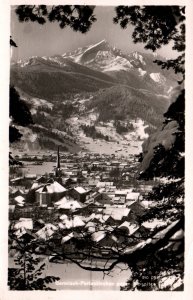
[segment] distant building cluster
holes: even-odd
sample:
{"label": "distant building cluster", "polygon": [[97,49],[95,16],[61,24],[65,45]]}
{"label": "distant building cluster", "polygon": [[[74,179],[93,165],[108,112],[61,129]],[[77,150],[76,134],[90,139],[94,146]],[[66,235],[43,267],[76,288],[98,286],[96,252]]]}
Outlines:
{"label": "distant building cluster", "polygon": [[91,247],[92,251],[103,254],[107,254],[114,247],[120,251],[124,251],[146,237],[152,229],[150,225],[140,222],[140,217],[145,213],[148,208],[143,196],[151,190],[152,184],[138,184],[133,170],[136,163],[134,160],[116,159],[113,157],[98,156],[94,154],[76,155],[60,155],[59,148],[56,158],[56,165],[54,171],[46,175],[29,174],[17,177],[13,176],[10,180],[9,203],[9,211],[10,227],[17,239],[21,239],[45,241],[51,241],[56,249],[60,252],[62,251],[69,252],[82,246],[85,253]]}

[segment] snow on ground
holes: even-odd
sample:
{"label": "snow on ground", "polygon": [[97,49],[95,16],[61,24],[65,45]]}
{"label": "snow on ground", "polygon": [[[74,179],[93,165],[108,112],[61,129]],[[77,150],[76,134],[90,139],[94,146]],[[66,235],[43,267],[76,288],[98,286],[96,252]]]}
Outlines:
{"label": "snow on ground", "polygon": [[143,226],[147,228],[152,229],[158,228],[163,226],[167,226],[168,224],[166,221],[155,218],[151,221],[146,221],[142,223]]}
{"label": "snow on ground", "polygon": [[148,138],[149,135],[145,132],[145,130],[148,126],[149,125],[144,125],[144,121],[141,119],[137,119],[136,121],[132,120],[130,123],[133,125],[134,129],[134,131],[130,132],[124,136],[127,140],[142,139],[140,140]]}
{"label": "snow on ground", "polygon": [[31,98],[31,100],[34,106],[35,104],[36,107],[41,106],[45,106],[51,109],[53,108],[53,104],[47,101],[47,100],[36,98]]}
{"label": "snow on ground", "polygon": [[133,57],[136,59],[140,59],[138,60],[144,65],[146,65],[145,60],[144,62],[143,56],[136,51],[136,52],[133,53]]}
{"label": "snow on ground", "polygon": [[49,60],[60,65],[65,66],[67,65],[65,63],[60,61],[57,57],[49,57],[48,60]]}
{"label": "snow on ground", "polygon": [[93,98],[92,94],[89,98],[84,98],[80,100],[78,98],[77,100],[80,104],[84,104],[84,103],[89,101]]}
{"label": "snow on ground", "polygon": [[147,72],[148,71],[143,70],[140,68],[138,68],[138,69],[140,76],[144,76]]}
{"label": "snow on ground", "polygon": [[133,68],[132,64],[126,59],[119,56],[116,57],[112,59],[112,57],[109,61],[105,60],[103,61],[104,67],[102,67],[104,72],[111,71],[127,70]]}
{"label": "snow on ground", "polygon": [[33,115],[37,113],[37,110],[33,108],[31,109],[30,110],[31,114]]}
{"label": "snow on ground", "polygon": [[51,130],[54,134],[55,133],[62,136],[67,136],[67,133],[63,131],[57,130],[59,129],[53,129]]}
{"label": "snow on ground", "polygon": [[156,82],[163,83],[166,81],[165,77],[163,76],[159,73],[150,73],[150,75],[149,75],[152,80]]}
{"label": "snow on ground", "polygon": [[[73,133],[76,137],[79,143],[83,148],[88,150],[92,152],[108,154],[114,154],[126,156],[130,154],[137,154],[142,151],[142,144],[144,139],[148,137],[148,134],[145,133],[145,128],[148,126],[145,126],[143,120],[139,119],[135,121],[133,119],[132,123],[135,131],[129,132],[125,135],[121,135],[117,133],[112,121],[106,123],[100,122],[95,124],[98,118],[98,113],[93,111],[83,116],[69,118],[67,122],[73,129]],[[90,137],[87,137],[81,128],[81,125],[95,125],[96,130],[104,135],[109,137],[109,141],[101,139],[94,139]]]}
{"label": "snow on ground", "polygon": [[[53,106],[53,104],[46,100],[38,98],[30,97],[30,103],[32,105],[32,109],[36,110],[37,109],[40,107],[44,107],[48,108],[52,110]],[[25,101],[29,101],[29,99],[26,97],[22,97]]]}
{"label": "snow on ground", "polygon": [[146,132],[145,134],[145,130],[148,126],[149,125],[144,125],[144,121],[141,119],[137,119],[137,121],[132,123],[135,129],[136,133],[140,138],[140,139],[144,139],[148,138],[149,135]]}

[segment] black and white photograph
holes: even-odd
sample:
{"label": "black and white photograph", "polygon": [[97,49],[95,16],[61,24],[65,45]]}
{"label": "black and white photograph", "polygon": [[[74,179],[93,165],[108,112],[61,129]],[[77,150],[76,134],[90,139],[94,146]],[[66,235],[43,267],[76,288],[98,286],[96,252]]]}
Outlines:
{"label": "black and white photograph", "polygon": [[7,249],[8,262],[7,271],[7,291],[88,291],[151,292],[160,291],[181,292],[185,290],[184,280],[185,258],[185,98],[186,73],[185,68],[187,6],[183,5],[152,5],[116,4],[101,5],[60,3],[39,4],[30,0],[30,4],[10,5],[9,66],[8,166]]}

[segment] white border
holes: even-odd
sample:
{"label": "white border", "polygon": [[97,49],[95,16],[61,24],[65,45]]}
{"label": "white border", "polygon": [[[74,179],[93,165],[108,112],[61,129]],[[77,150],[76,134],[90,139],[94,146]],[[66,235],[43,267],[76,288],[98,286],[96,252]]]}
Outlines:
{"label": "white border", "polygon": [[[50,1],[20,1],[12,0],[1,4],[0,29],[0,58],[1,62],[0,73],[0,118],[1,122],[0,131],[0,189],[1,193],[0,206],[0,263],[0,299],[4,300],[13,299],[36,299],[40,297],[43,299],[90,299],[94,300],[104,297],[108,300],[123,299],[127,299],[130,297],[133,299],[151,299],[155,300],[164,299],[192,299],[193,295],[193,234],[192,230],[193,226],[193,201],[192,197],[193,177],[193,166],[192,162],[193,144],[193,93],[192,89],[193,83],[193,61],[192,57],[193,49],[192,50],[193,42],[193,0],[160,0],[162,1],[148,0],[141,1],[135,0],[113,0],[109,1],[105,0],[91,0],[64,1],[60,0]],[[7,284],[7,269],[8,261],[7,256],[8,250],[7,245],[8,239],[7,235],[8,221],[8,110],[9,74],[10,52],[9,42],[10,28],[10,5],[27,4],[31,3],[36,4],[72,4],[107,5],[111,6],[124,5],[186,5],[187,28],[186,33],[186,80],[185,84],[186,88],[186,182],[185,213],[186,217],[185,228],[186,241],[185,262],[185,292],[113,292],[105,291],[101,292],[95,291],[57,291],[51,292],[41,291],[25,292],[8,291]]]}

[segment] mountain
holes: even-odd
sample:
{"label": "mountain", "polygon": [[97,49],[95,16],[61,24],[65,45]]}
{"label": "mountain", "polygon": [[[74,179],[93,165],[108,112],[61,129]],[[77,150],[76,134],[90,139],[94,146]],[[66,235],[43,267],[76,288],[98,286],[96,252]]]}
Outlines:
{"label": "mountain", "polygon": [[[11,82],[15,85],[20,87],[30,94],[44,98],[48,97],[52,98],[58,94],[70,92],[90,91],[96,91],[102,88],[106,88],[117,84],[122,84],[140,89],[145,89],[156,93],[167,94],[176,83],[178,77],[171,71],[163,70],[153,62],[155,59],[154,55],[136,52],[128,54],[123,54],[120,50],[110,46],[105,40],[95,44],[61,55],[57,55],[49,57],[33,57],[27,60],[18,62],[11,66]],[[156,57],[163,60],[162,57]]]}
{"label": "mountain", "polygon": [[172,72],[174,71],[163,70],[156,64],[153,62],[156,59],[164,60],[164,58],[160,56],[156,56],[152,54],[141,53],[136,51],[128,54],[123,54],[121,50],[120,50],[115,47],[111,47],[106,40],[102,40],[102,41],[96,44],[88,46],[89,47],[80,48],[76,51],[63,54],[62,57],[68,58],[75,62],[88,67],[102,72],[109,75],[114,78],[120,83],[139,88],[147,89],[151,91],[159,92],[163,93],[167,93],[177,80],[177,76]]}
{"label": "mountain", "polygon": [[88,149],[94,151],[105,151],[110,154],[124,149],[127,153],[129,144],[132,153],[138,151],[144,139],[153,131],[160,126],[163,120],[162,116],[168,107],[171,90],[175,86],[177,78],[172,72],[163,70],[153,62],[156,58],[152,55],[136,52],[124,54],[118,49],[111,46],[104,40],[98,43],[65,54],[48,57],[32,57],[24,61],[19,61],[11,65],[10,81],[18,90],[23,100],[27,102],[31,110],[35,124],[28,129],[23,129],[23,136],[20,146],[27,150],[34,149],[54,149],[56,145],[60,145],[65,150],[75,152],[81,149]]}
{"label": "mountain", "polygon": [[33,57],[26,61],[17,63],[11,66],[11,75],[10,80],[13,85],[17,86],[29,94],[35,96],[47,99],[53,99],[55,96],[70,92],[91,91],[95,91],[99,89],[111,86],[116,84],[115,80],[111,77],[106,74],[91,69],[84,66],[82,66],[62,57],[54,58],[47,58]]}

